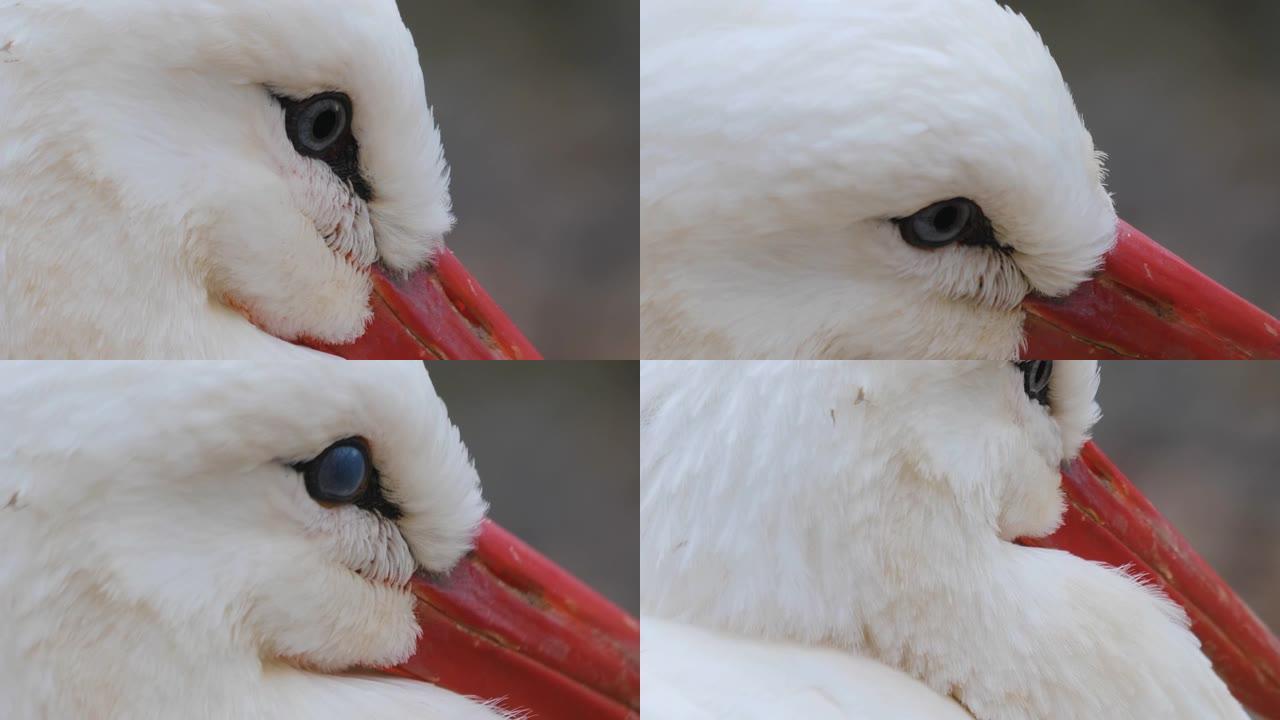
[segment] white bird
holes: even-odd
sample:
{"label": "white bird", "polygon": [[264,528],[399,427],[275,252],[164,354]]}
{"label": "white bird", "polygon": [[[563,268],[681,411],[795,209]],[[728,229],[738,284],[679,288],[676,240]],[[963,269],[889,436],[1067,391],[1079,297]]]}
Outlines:
{"label": "white bird", "polygon": [[[1168,356],[1280,356],[1280,322],[1241,300],[1118,221],[1104,183],[1104,165],[1049,52],[1024,18],[990,0],[641,0],[641,340],[645,358],[1014,358],[1026,342],[1031,357]],[[1100,281],[1086,283],[1102,267]]]}
{"label": "white bird", "polygon": [[537,356],[532,348],[443,245],[453,221],[442,141],[428,106],[416,48],[393,0],[226,0],[222,2],[122,0],[44,0],[0,3],[0,214],[0,358],[250,358],[289,355],[296,341],[357,357]]}
{"label": "white bird", "polygon": [[0,368],[2,404],[0,543],[11,549],[0,560],[0,716],[8,718],[281,718],[495,718],[500,714],[479,703],[419,681],[347,674],[353,668],[392,665],[410,656],[420,630],[408,581],[417,568],[446,573],[470,547],[486,508],[467,452],[420,364],[314,362],[271,363],[127,364],[23,363]]}
{"label": "white bird", "polygon": [[[784,711],[790,698],[844,718],[945,717],[943,710],[910,711],[921,704],[949,698],[978,720],[1130,718],[1246,718],[1188,629],[1186,614],[1161,592],[1186,590],[1157,576],[1141,578],[1062,551],[1017,545],[1016,538],[1048,536],[1063,520],[1064,500],[1059,467],[1077,455],[1097,417],[1095,364],[877,362],[747,362],[646,362],[641,375],[641,554],[644,702],[647,709],[686,703],[710,717],[800,717]],[[914,689],[903,679],[818,657],[833,650],[874,661],[924,683]],[[1140,534],[1136,517],[1129,528],[1109,523],[1108,508],[1099,507],[1103,525],[1123,542]],[[737,696],[775,698],[769,712],[746,712]],[[1172,574],[1185,580],[1191,557],[1174,558]],[[674,672],[658,664],[695,653]],[[698,715],[645,713],[654,720]],[[1209,594],[1231,592],[1218,581]]]}

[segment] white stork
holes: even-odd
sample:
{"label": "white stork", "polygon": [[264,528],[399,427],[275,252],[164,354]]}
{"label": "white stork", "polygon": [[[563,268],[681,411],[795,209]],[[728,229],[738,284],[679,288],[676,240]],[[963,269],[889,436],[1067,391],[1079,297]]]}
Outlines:
{"label": "white stork", "polygon": [[[618,672],[601,646],[614,640],[608,623],[587,624],[599,601],[573,596],[573,611],[562,608],[564,592],[545,598],[535,612],[525,597],[538,594],[537,582],[556,579],[519,545],[502,548],[521,569],[490,572],[463,557],[472,547],[486,508],[469,455],[420,363],[348,363],[313,359],[280,363],[8,363],[0,367],[0,461],[0,545],[0,687],[0,716],[7,718],[399,718],[496,720],[512,711],[533,711],[526,717],[636,717],[593,672]],[[417,652],[405,671],[432,680],[474,674],[472,689],[513,688],[477,701],[418,680],[370,674],[369,670],[404,662]],[[498,579],[471,581],[457,572],[498,574]]]}
{"label": "white stork", "polygon": [[1201,648],[1199,634],[1226,681],[1268,718],[1280,710],[1280,644],[1086,440],[1097,415],[1095,363],[917,362],[654,362],[643,363],[641,379],[641,460],[642,702],[650,720],[723,717],[906,718],[974,717],[980,720],[1133,718],[1200,720],[1247,717]]}
{"label": "white stork", "polygon": [[[0,3],[0,213],[0,358],[198,358],[309,359],[314,348],[353,358],[537,358],[537,352],[441,243],[452,222],[442,142],[426,101],[417,51],[393,0],[172,0],[45,0]],[[499,699],[538,718],[573,715],[624,719],[638,714],[638,629],[634,620],[492,523],[484,523],[472,554],[443,582],[412,581],[425,634],[419,652],[396,670],[468,694]]]}
{"label": "white stork", "polygon": [[1104,165],[1049,52],[1024,18],[990,0],[641,0],[641,346],[645,358],[1014,358],[1021,347],[1027,357],[1280,357],[1280,322],[1222,288],[1121,221],[1104,186]]}
{"label": "white stork", "polygon": [[249,358],[287,355],[297,341],[351,358],[537,357],[537,353],[442,243],[453,222],[442,141],[427,103],[417,50],[393,0],[171,0],[45,0],[0,3],[0,250],[0,358]]}

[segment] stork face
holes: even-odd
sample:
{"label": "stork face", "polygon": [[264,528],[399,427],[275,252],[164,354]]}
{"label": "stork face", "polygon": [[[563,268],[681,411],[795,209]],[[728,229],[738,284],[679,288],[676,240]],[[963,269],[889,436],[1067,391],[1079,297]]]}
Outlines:
{"label": "stork face", "polygon": [[66,593],[83,592],[79,607],[116,603],[118,622],[142,612],[194,656],[213,658],[236,652],[322,671],[395,664],[410,656],[419,633],[409,581],[416,569],[445,573],[468,551],[485,509],[467,453],[420,363],[351,363],[315,359],[308,363],[242,363],[98,364],[68,368],[54,362],[7,366],[0,392],[7,411],[0,451],[9,470],[4,477],[10,523],[20,523],[43,549],[33,560],[38,573],[67,572]]}
{"label": "stork face", "polygon": [[416,49],[393,0],[307,0],[152,3],[139,0],[91,3],[54,0],[0,8],[0,42],[17,61],[6,65],[0,93],[10,111],[0,125],[4,174],[24,178],[22,187],[3,185],[9,266],[47,269],[41,277],[19,282],[9,305],[49,319],[40,329],[49,336],[67,332],[72,354],[206,356],[215,342],[225,355],[238,339],[212,338],[238,314],[274,338],[340,344],[360,337],[370,316],[371,270],[376,266],[396,275],[420,267],[442,249],[442,238],[452,223],[447,171],[438,130],[428,107]]}
{"label": "stork face", "polygon": [[878,0],[854,3],[713,0],[691,10],[684,3],[648,2],[642,10],[641,137],[642,337],[645,357],[947,357],[1013,359],[1022,339],[1022,301],[1030,295],[1063,296],[1089,277],[1116,240],[1117,217],[1103,183],[1104,167],[1056,65],[1041,40],[1022,17],[989,0],[949,2]]}
{"label": "stork face", "polygon": [[[1058,527],[1063,509],[1059,466],[1077,454],[1096,418],[1097,368],[1093,362],[1060,362],[1026,370],[1009,362],[669,363],[650,361],[641,366],[642,606],[646,612],[742,632],[817,641],[873,609],[868,579],[884,577],[884,562],[896,567],[914,553],[933,553],[929,546],[1046,535]],[[915,527],[953,507],[957,526]],[[928,575],[930,570],[904,570],[905,575]],[[1028,386],[1028,375],[1046,386]],[[893,537],[916,549],[904,551]]]}

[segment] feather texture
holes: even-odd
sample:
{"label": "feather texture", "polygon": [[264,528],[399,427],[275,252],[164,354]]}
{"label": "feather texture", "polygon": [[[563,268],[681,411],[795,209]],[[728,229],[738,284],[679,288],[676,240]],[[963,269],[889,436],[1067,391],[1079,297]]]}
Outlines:
{"label": "feather texture", "polygon": [[[641,5],[641,356],[648,358],[1015,358],[1022,338],[1021,300],[1029,293],[1063,296],[1089,276],[1115,242],[1117,218],[1103,183],[1103,166],[1053,58],[1025,19],[990,0],[794,0],[644,0]],[[929,250],[906,244],[894,222],[942,200],[966,197],[985,210],[1002,248],[955,245]]]}
{"label": "feather texture", "polygon": [[[0,495],[9,499],[0,511],[0,545],[24,550],[0,554],[0,714],[6,718],[203,718],[498,717],[486,707],[423,683],[357,678],[326,674],[397,664],[412,654],[419,632],[405,566],[446,573],[469,549],[486,508],[467,452],[420,363],[355,363],[320,358],[290,363],[0,363]],[[397,523],[356,506],[325,506],[310,498],[295,464],[318,455],[334,442],[354,435],[367,439],[385,491],[405,512]]]}

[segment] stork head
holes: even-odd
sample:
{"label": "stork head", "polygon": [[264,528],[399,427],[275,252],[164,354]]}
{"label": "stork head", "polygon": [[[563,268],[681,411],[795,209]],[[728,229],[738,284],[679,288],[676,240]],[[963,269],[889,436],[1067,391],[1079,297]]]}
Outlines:
{"label": "stork head", "polygon": [[[306,678],[295,688],[315,705],[318,686],[308,671],[386,668],[466,696],[492,699],[513,712],[623,720],[638,713],[638,629],[634,620],[528,546],[486,521],[475,469],[421,363],[350,363],[312,357],[288,362],[91,363],[57,362],[9,363],[0,370],[0,545],[31,549],[0,558],[0,677],[0,709],[11,715],[74,716],[107,703],[124,715],[201,702],[215,714],[239,717],[262,711],[265,696],[289,695],[280,677]],[[409,683],[414,697],[432,689]]]}
{"label": "stork head", "polygon": [[255,354],[282,341],[303,342],[355,356],[505,354],[528,345],[486,297],[480,299],[442,241],[451,224],[448,168],[426,95],[416,49],[393,0],[151,3],[132,0],[88,4],[58,1],[4,8],[0,43],[6,54],[0,94],[11,109],[0,128],[5,150],[3,196],[8,324],[14,326],[9,355],[157,355],[169,357]]}
{"label": "stork head", "polygon": [[1096,417],[1097,368],[1088,362],[1020,367],[1007,363],[676,363],[646,362],[641,374],[642,600],[645,611],[816,642],[840,625],[860,600],[849,584],[864,584],[874,571],[866,565],[894,535],[913,536],[920,517],[936,518],[944,507],[955,507],[964,532],[944,523],[920,536],[920,542],[958,542],[962,533],[977,530],[1008,541],[1026,534],[1046,535],[1058,527],[1063,509],[1059,466],[1076,455]]}
{"label": "stork head", "polygon": [[8,369],[3,396],[12,412],[0,453],[18,464],[15,483],[5,488],[12,522],[29,523],[34,534],[26,539],[47,547],[36,561],[78,580],[66,584],[84,605],[106,597],[123,625],[141,608],[157,625],[133,630],[135,637],[160,627],[183,651],[213,660],[235,652],[322,671],[395,664],[411,655],[419,632],[409,580],[417,569],[444,574],[470,549],[486,508],[469,457],[420,364],[310,362],[281,364],[101,364],[70,370],[53,362]]}
{"label": "stork head", "polygon": [[1274,713],[1280,644],[1145,500],[1086,440],[1096,418],[1097,367],[1093,362],[867,362],[645,363],[641,378],[641,606],[646,613],[756,636],[841,647],[896,666],[964,704],[978,718],[1016,709],[1027,716],[1093,716],[1158,708],[1162,717],[1245,717],[1214,669],[1249,703]]}
{"label": "stork head", "polygon": [[[1118,221],[1104,182],[1103,162],[1046,47],[1024,18],[989,0],[832,3],[702,2],[696,7],[658,0],[642,11],[641,136],[642,337],[645,357],[886,357],[1015,358],[1024,345],[1025,301],[1068,297],[1108,263],[1117,245]],[[1119,351],[1153,351],[1127,345],[1095,317],[1092,326],[1075,332]],[[1158,345],[1156,336],[1131,341]]]}

